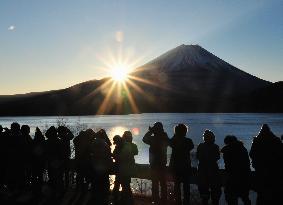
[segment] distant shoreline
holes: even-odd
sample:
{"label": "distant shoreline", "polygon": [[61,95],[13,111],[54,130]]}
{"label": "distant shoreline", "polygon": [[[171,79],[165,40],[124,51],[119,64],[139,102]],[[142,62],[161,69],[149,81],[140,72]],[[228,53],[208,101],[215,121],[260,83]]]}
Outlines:
{"label": "distant shoreline", "polygon": [[65,117],[80,117],[80,116],[84,117],[103,116],[124,116],[133,115],[152,114],[274,114],[283,115],[283,111],[282,113],[280,112],[144,112],[142,113],[138,113],[120,114],[101,114],[79,115],[0,115],[0,119],[2,117],[56,117],[60,118]]}

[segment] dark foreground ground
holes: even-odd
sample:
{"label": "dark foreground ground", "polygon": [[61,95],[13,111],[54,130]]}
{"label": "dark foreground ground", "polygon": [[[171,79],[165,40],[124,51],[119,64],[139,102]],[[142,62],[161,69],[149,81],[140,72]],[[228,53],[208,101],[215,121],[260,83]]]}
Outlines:
{"label": "dark foreground ground", "polygon": [[[35,204],[44,205],[97,205],[96,200],[91,196],[93,195],[91,191],[77,191],[76,189],[70,188],[64,195],[64,196],[57,199],[54,197],[50,197],[44,196],[37,199],[34,196],[31,191],[27,191],[26,193],[22,193],[18,195],[12,195],[5,193],[1,192],[1,199],[0,204],[3,205],[31,205]],[[147,205],[151,204],[151,202],[150,197],[144,196],[135,195],[134,198],[134,204],[137,205]],[[111,198],[110,196],[109,205],[113,203]]]}
{"label": "dark foreground ground", "polygon": [[[70,185],[68,189],[62,194],[54,193],[49,187],[46,181],[42,188],[27,188],[24,192],[18,193],[12,193],[8,191],[5,187],[0,187],[0,205],[67,205],[99,205],[96,200],[93,196],[92,190],[85,188],[81,190],[76,189],[76,181],[74,175],[70,174]],[[150,192],[150,184],[144,185],[150,181],[150,170],[148,165],[144,164],[136,164],[137,170],[138,170],[134,176],[139,182],[140,185],[143,180],[143,188],[137,192],[134,196],[134,205],[147,205],[151,204]],[[191,184],[191,204],[196,205],[200,204],[200,197],[196,186],[197,182],[197,172],[194,167],[192,171]],[[167,169],[168,195],[168,205],[174,204],[171,193],[172,191],[172,186],[170,186],[170,182],[172,182],[172,177]],[[250,199],[252,200],[252,204],[255,204],[255,194],[252,190],[250,193]],[[222,196],[220,200],[220,205],[225,204],[224,194],[222,189]],[[221,170],[222,182],[224,181],[225,175],[223,170]],[[109,201],[109,205],[114,203],[113,202],[110,194]],[[132,182],[136,182],[133,179]],[[241,201],[239,204],[241,205]]]}
{"label": "dark foreground ground", "polygon": [[[60,205],[96,205],[97,203],[91,191],[79,191],[74,188],[70,188],[64,195],[64,196],[59,199],[53,198],[55,197],[50,197],[46,196],[39,199],[35,199],[31,191],[17,196],[10,196],[6,194],[1,193],[1,197],[0,204],[3,205]],[[135,194],[134,197],[134,205],[152,205],[150,197],[145,195]],[[191,194],[191,205],[199,205],[201,204],[199,196],[196,189]],[[253,191],[250,194],[250,199],[252,200],[252,204],[255,204],[256,195]],[[223,193],[220,201],[220,205],[226,204]],[[169,200],[167,205],[172,205],[175,203]],[[113,204],[111,196],[110,195],[109,205]],[[239,199],[239,205],[243,205]]]}

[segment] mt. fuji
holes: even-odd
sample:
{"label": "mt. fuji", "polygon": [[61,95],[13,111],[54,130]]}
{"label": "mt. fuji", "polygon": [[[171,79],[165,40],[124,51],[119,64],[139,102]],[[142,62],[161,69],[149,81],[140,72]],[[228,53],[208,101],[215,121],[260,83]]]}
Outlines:
{"label": "mt. fuji", "polygon": [[191,69],[195,66],[206,66],[210,65],[219,66],[227,66],[227,63],[223,61],[198,45],[185,45],[183,44],[169,51],[149,62],[148,64],[152,64],[161,66],[161,68],[168,69],[165,71],[178,71],[185,68],[186,67],[190,67]]}
{"label": "mt. fuji", "polygon": [[158,57],[137,69],[135,75],[148,79],[148,78],[160,84],[166,84],[173,87],[176,91],[182,91],[186,92],[186,90],[203,91],[211,93],[212,90],[214,94],[232,96],[241,93],[247,93],[251,91],[265,86],[269,84],[269,82],[262,80],[243,71],[233,66],[209,52],[200,46],[198,45],[180,45]]}
{"label": "mt. fuji", "polygon": [[[282,103],[283,103],[282,88],[282,83],[272,83],[258,78],[231,65],[198,45],[180,45],[143,65],[135,69],[131,74],[130,82],[126,83],[128,87],[127,93],[124,89],[120,95],[122,98],[117,98],[117,92],[108,96],[111,85],[107,87],[103,86],[111,78],[106,78],[99,80],[94,80],[81,83],[65,89],[45,92],[8,96],[0,96],[0,115],[4,116],[19,115],[90,115],[97,114],[102,104],[107,107],[102,114],[115,114],[144,113],[149,112],[153,113],[162,112],[283,112]],[[135,105],[138,110],[133,110],[130,104],[135,100]],[[104,100],[107,98],[108,101],[105,105]]]}

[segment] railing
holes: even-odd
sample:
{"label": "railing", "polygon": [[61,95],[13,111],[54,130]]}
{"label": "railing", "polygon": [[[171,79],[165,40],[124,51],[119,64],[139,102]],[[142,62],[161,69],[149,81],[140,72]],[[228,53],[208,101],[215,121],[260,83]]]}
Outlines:
{"label": "railing", "polygon": [[[133,174],[132,178],[145,179],[150,180],[151,178],[151,170],[149,164],[136,164],[135,168],[135,172]],[[198,176],[197,169],[198,168],[192,167],[192,171],[190,179],[190,184],[197,184],[198,180]],[[173,177],[170,171],[169,167],[166,167],[166,180],[169,182],[173,182]],[[221,184],[223,185],[225,181],[226,175],[225,170],[221,169],[220,169],[220,176]],[[254,173],[252,170],[251,178],[252,188],[253,186],[253,179]],[[72,161],[71,165],[72,163],[73,171],[75,167],[74,160],[70,160]],[[114,173],[111,174],[115,175]]]}

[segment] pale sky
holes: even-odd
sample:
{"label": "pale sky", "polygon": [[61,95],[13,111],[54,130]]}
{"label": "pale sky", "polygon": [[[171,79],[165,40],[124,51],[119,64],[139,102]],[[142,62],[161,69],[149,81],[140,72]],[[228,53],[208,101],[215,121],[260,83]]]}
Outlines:
{"label": "pale sky", "polygon": [[0,95],[60,89],[88,80],[101,78],[109,75],[107,70],[111,62],[128,61],[134,68],[181,44],[198,44],[222,59],[243,70],[259,77],[273,82],[283,80],[283,0],[277,0],[170,0],[110,0],[104,1],[80,0],[0,0]]}

